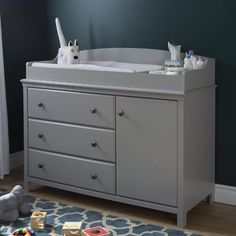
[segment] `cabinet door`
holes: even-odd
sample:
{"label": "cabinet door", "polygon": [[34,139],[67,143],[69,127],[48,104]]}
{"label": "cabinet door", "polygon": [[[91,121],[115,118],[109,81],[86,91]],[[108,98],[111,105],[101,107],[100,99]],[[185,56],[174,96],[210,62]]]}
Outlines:
{"label": "cabinet door", "polygon": [[175,101],[122,97],[117,97],[117,115],[116,119],[117,125],[117,194],[123,196],[145,201],[172,206],[177,206],[177,102]]}

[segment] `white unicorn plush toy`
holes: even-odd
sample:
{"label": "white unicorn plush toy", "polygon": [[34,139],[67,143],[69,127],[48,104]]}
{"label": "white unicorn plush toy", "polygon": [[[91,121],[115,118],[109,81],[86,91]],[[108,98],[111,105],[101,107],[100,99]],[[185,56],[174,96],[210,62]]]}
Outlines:
{"label": "white unicorn plush toy", "polygon": [[70,40],[67,46],[67,44],[62,30],[60,22],[58,18],[57,18],[55,19],[57,32],[60,44],[60,47],[58,51],[57,62],[59,64],[77,64],[80,62],[79,51],[79,47],[78,42],[75,38],[74,43],[74,45]]}

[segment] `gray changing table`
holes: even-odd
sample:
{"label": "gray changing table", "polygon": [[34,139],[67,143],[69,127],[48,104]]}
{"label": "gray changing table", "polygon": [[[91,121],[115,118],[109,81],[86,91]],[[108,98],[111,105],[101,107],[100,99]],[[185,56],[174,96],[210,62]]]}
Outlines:
{"label": "gray changing table", "polygon": [[[134,73],[57,68],[50,68],[45,65],[56,62],[46,62],[44,67],[38,67],[31,63],[26,63],[26,79],[22,80],[24,91],[24,143],[25,156],[24,160],[25,188],[31,182],[102,198],[173,213],[177,215],[177,224],[182,227],[186,224],[187,212],[206,197],[213,202],[214,188],[215,134],[215,64],[214,59],[209,59],[204,69],[188,71],[178,75],[159,75],[144,73]],[[164,60],[170,58],[169,52],[149,49],[115,48],[81,51],[81,59],[85,60],[108,61],[163,65]]]}

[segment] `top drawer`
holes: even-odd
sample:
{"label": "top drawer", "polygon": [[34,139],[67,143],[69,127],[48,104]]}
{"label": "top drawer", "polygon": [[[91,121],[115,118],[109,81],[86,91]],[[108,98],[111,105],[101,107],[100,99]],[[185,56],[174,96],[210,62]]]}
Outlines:
{"label": "top drawer", "polygon": [[52,90],[40,89],[28,88],[28,113],[30,117],[71,123],[111,128],[115,128],[115,100],[114,96],[81,93]]}

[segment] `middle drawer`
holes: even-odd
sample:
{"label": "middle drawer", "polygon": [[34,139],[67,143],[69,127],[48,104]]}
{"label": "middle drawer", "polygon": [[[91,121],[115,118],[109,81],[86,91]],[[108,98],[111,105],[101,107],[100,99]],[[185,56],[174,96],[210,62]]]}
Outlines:
{"label": "middle drawer", "polygon": [[41,121],[32,119],[29,119],[29,146],[35,148],[51,151],[68,154],[82,156],[104,161],[115,162],[115,135],[113,130],[109,130],[98,128],[94,128],[82,126],[45,121]]}

